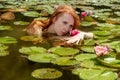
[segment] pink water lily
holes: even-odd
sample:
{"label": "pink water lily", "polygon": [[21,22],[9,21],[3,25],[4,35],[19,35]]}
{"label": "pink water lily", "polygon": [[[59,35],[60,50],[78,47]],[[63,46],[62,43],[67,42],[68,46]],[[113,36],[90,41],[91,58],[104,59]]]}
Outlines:
{"label": "pink water lily", "polygon": [[92,15],[92,11],[89,11],[85,12],[81,12],[81,20],[84,20],[86,16],[91,16]]}
{"label": "pink water lily", "polygon": [[98,45],[94,47],[94,49],[95,53],[99,56],[104,56],[102,55],[108,54],[109,50],[110,50],[109,45],[104,46]]}
{"label": "pink water lily", "polygon": [[79,31],[75,29],[76,30],[71,30],[70,33],[71,36],[74,36],[78,34],[79,32]]}

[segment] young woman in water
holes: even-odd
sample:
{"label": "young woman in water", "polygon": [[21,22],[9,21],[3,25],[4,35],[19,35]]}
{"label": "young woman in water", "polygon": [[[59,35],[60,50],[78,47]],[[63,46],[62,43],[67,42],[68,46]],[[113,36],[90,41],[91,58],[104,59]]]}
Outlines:
{"label": "young woman in water", "polygon": [[66,5],[61,5],[63,6],[56,7],[54,12],[51,16],[49,20],[34,20],[26,29],[26,30],[28,34],[38,36],[38,37],[42,35],[40,34],[49,33],[55,34],[54,38],[56,38],[64,40],[69,44],[69,43],[78,44],[80,40],[84,40],[84,38],[93,38],[93,33],[85,32],[78,30],[77,27],[79,26],[80,22],[79,17],[76,13],[74,9],[70,6]]}

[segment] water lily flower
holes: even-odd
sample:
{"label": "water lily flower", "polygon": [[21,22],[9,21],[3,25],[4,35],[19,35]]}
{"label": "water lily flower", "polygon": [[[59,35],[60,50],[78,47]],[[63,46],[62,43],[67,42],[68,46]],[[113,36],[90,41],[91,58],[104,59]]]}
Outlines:
{"label": "water lily flower", "polygon": [[87,13],[85,12],[81,12],[81,20],[85,20],[84,19],[87,15]]}
{"label": "water lily flower", "polygon": [[70,33],[71,36],[74,36],[78,34],[79,32],[76,28],[75,30],[71,30]]}
{"label": "water lily flower", "polygon": [[93,12],[92,11],[89,11],[85,12],[81,12],[81,20],[84,20],[86,16],[91,16]]}
{"label": "water lily flower", "polygon": [[103,55],[108,54],[109,50],[110,50],[109,45],[104,46],[98,45],[94,47],[94,49],[95,53],[99,56],[105,56]]}
{"label": "water lily flower", "polygon": [[90,16],[94,13],[92,11],[88,11],[87,14],[89,16]]}

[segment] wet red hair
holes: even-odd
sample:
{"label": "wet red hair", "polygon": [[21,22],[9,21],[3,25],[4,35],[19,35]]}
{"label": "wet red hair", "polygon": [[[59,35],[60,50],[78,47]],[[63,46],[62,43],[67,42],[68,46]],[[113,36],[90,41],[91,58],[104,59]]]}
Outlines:
{"label": "wet red hair", "polygon": [[64,13],[68,13],[72,15],[74,19],[74,26],[73,27],[74,29],[78,27],[80,23],[80,21],[79,17],[76,13],[74,9],[70,6],[66,5],[62,5],[58,7],[51,16],[48,24],[46,27],[47,28],[55,21],[53,19],[57,17],[59,16],[57,15]]}

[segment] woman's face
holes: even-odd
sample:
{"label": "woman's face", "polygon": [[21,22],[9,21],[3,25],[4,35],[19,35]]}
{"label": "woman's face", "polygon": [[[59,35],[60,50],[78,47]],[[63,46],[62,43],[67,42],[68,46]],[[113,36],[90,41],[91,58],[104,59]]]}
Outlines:
{"label": "woman's face", "polygon": [[73,16],[68,13],[64,13],[59,16],[57,18],[54,23],[54,30],[56,34],[60,36],[64,35],[70,31],[70,29],[71,31],[74,25],[74,18],[72,17]]}

